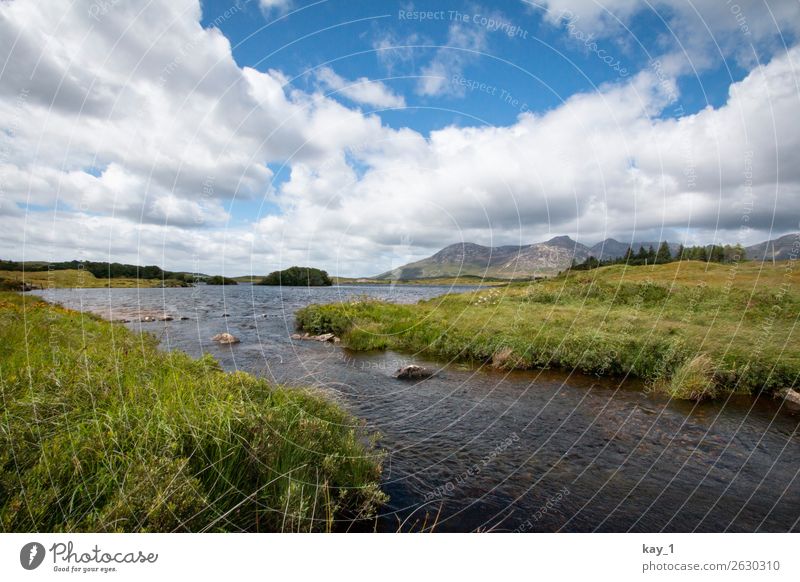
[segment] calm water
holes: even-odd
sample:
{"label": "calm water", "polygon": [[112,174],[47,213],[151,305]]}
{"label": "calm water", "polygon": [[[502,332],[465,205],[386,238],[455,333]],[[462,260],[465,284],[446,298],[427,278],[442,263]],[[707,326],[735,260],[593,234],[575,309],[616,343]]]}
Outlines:
{"label": "calm water", "polygon": [[[338,301],[365,294],[400,302],[413,302],[452,291],[471,291],[441,287],[387,287],[282,288],[241,285],[227,288],[53,290],[40,293],[49,300],[109,317],[135,320],[145,313],[169,313],[175,321],[126,324],[158,334],[165,349],[181,349],[193,355],[210,352],[228,369],[240,369],[284,383],[321,387],[382,435],[379,444],[386,453],[383,488],[392,497],[378,527],[385,530],[417,530],[436,521],[436,531],[509,530],[542,531],[790,531],[800,529],[800,458],[799,415],[773,400],[743,398],[695,406],[641,393],[636,384],[551,372],[503,372],[423,361],[413,355],[392,353],[357,354],[332,345],[289,339],[295,328],[293,311],[309,303]],[[422,363],[440,370],[436,377],[414,384],[391,378],[396,367],[409,363]],[[210,337],[226,330],[243,340],[235,346],[217,346]]]}

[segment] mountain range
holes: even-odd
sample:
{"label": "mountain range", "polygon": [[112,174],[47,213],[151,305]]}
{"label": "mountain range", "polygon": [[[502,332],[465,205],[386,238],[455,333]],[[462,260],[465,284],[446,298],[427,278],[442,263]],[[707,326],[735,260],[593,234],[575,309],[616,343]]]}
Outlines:
{"label": "mountain range", "polygon": [[[374,279],[407,280],[440,277],[474,276],[510,279],[518,279],[542,276],[552,276],[570,266],[573,260],[580,263],[590,256],[600,259],[621,258],[630,246],[635,253],[641,246],[657,249],[660,243],[656,241],[626,243],[610,238],[591,246],[584,245],[566,236],[558,236],[544,242],[518,246],[514,245],[491,247],[465,242],[447,246],[430,257],[378,274]],[[789,258],[794,247],[796,253],[800,242],[800,233],[783,236],[777,239],[746,247],[747,258],[761,260],[784,260]],[[680,243],[669,243],[672,254],[676,254]]]}

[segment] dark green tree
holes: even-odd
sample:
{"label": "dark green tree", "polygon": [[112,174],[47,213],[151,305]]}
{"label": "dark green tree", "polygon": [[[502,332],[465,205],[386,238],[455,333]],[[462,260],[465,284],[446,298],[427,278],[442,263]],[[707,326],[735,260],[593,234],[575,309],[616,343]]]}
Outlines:
{"label": "dark green tree", "polygon": [[671,262],[672,258],[671,252],[667,241],[663,241],[660,245],[655,258],[658,264],[663,264]]}

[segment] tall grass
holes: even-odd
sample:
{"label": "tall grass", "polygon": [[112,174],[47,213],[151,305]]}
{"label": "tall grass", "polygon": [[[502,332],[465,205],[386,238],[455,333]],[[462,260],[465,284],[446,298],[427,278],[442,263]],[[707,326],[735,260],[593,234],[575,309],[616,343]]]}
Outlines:
{"label": "tall grass", "polygon": [[210,356],[195,360],[180,352],[159,352],[155,338],[134,333],[124,327],[11,293],[1,293],[0,304],[0,531],[329,531],[347,527],[355,520],[371,518],[386,496],[379,490],[380,460],[355,419],[319,395],[307,391],[283,389],[243,373],[224,373]]}
{"label": "tall grass", "polygon": [[[299,326],[317,333],[334,332],[352,349],[398,349],[440,358],[489,363],[506,368],[559,367],[596,375],[628,375],[644,379],[651,386],[664,389],[676,397],[713,397],[733,392],[770,393],[795,384],[800,374],[800,359],[795,321],[800,313],[800,275],[788,264],[775,267],[751,263],[736,265],[711,265],[687,261],[647,267],[614,266],[564,275],[550,280],[444,296],[409,306],[365,300],[341,304],[309,306],[296,314]],[[682,391],[677,387],[683,377],[688,385],[702,376],[712,383],[699,392],[699,383]],[[691,363],[703,353],[705,358]]]}

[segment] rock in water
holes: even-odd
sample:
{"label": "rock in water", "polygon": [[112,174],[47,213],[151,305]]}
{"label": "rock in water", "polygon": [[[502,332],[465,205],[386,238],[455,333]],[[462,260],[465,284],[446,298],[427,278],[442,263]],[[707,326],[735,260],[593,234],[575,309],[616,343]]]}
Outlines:
{"label": "rock in water", "polygon": [[307,340],[323,342],[330,342],[338,344],[341,340],[332,333],[329,333],[317,335],[310,335],[309,333],[305,333],[302,335],[296,333],[289,336],[294,340]]}
{"label": "rock in water", "polygon": [[212,337],[212,340],[217,342],[221,344],[235,344],[241,342],[238,338],[229,333],[221,333]]}
{"label": "rock in water", "polygon": [[783,391],[783,395],[785,399],[795,405],[800,406],[800,393],[790,388],[788,388]]}
{"label": "rock in water", "polygon": [[415,365],[409,365],[398,369],[393,376],[398,379],[420,379],[427,378],[433,375],[432,371],[421,366]]}

